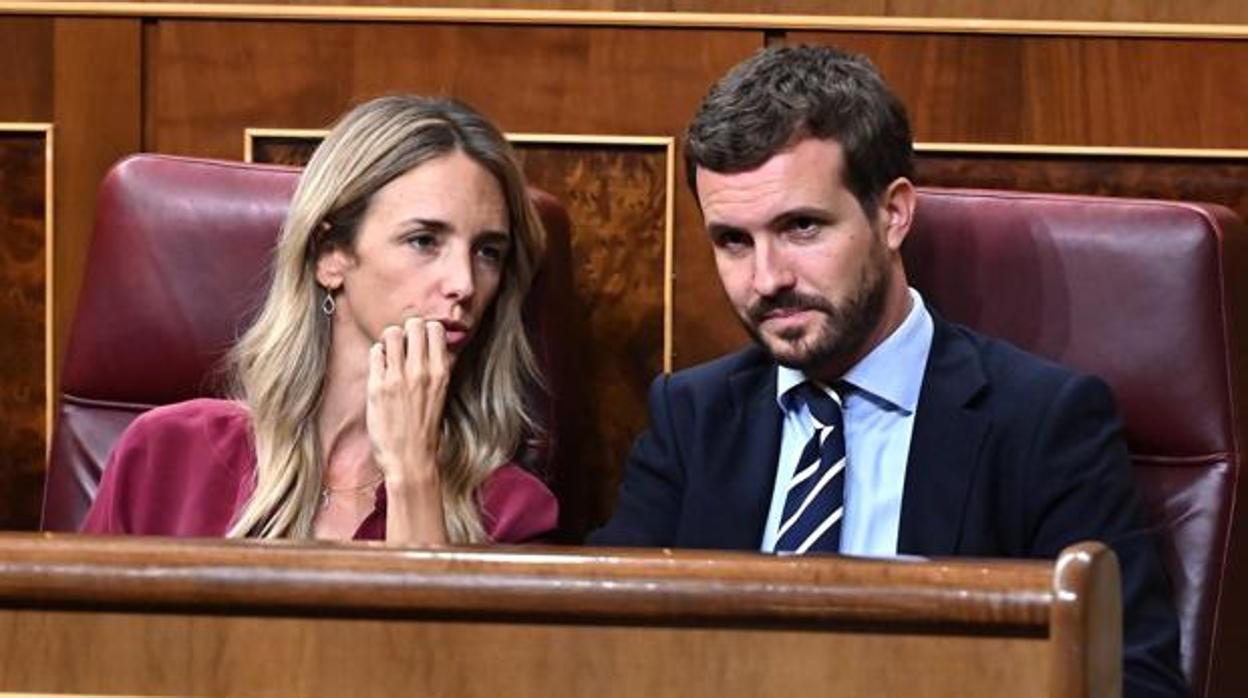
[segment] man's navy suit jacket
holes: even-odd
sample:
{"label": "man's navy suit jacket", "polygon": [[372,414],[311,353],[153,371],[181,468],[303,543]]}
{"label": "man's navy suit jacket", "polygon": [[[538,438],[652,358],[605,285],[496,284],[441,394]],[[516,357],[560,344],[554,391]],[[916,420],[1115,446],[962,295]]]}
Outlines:
{"label": "man's navy suit jacket", "polygon": [[[1184,681],[1178,666],[1178,626],[1168,581],[1158,556],[1154,534],[1143,525],[1127,452],[1110,389],[1104,384],[934,316],[935,329],[915,417],[905,479],[897,552],[901,554],[1053,559],[1067,545],[1086,540],[1103,540],[1117,552],[1123,573],[1125,692],[1128,697],[1184,695]],[[589,539],[595,545],[759,550],[773,490],[783,417],[776,399],[776,364],[764,350],[753,347],[655,381],[649,395],[650,425],[630,452],[614,516]]]}

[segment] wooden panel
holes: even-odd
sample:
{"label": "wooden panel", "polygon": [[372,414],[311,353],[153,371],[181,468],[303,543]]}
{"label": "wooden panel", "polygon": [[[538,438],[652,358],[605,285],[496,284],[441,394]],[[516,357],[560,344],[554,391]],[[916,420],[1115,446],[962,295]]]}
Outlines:
{"label": "wooden panel", "polygon": [[1009,695],[1089,698],[1122,681],[1117,561],[1105,546],[1089,542],[1063,551],[1058,561],[856,559],[833,556],[778,557],[753,553],[546,548],[500,551],[460,548],[394,551],[383,545],[14,535],[0,536],[0,690],[143,694],[266,695],[648,696],[789,696],[817,684],[817,695]]}
{"label": "wooden panel", "polygon": [[[577,11],[611,11],[651,13],[674,12],[850,16],[898,18],[944,18],[1126,22],[1166,22],[1248,24],[1248,8],[1238,0],[1204,0],[1200,2],[1160,2],[1144,0],[1090,0],[1074,3],[1057,0],[839,0],[833,6],[824,0],[440,0],[433,4],[440,8]],[[271,0],[267,4],[317,6],[387,6],[412,7],[408,0]],[[255,5],[254,0],[215,0],[214,4],[235,5]],[[137,0],[139,5],[162,0]]]}
{"label": "wooden panel", "polygon": [[62,364],[83,273],[94,217],[95,191],[108,168],[119,158],[142,149],[140,134],[140,20],[57,19],[54,34],[54,119],[56,130],[55,197],[56,246],[54,258],[54,354],[57,371]]}
{"label": "wooden panel", "polygon": [[1248,147],[1248,100],[1248,72],[1220,68],[1248,62],[1248,41],[1226,41],[1036,37],[1005,37],[794,32],[787,35],[788,43],[825,43],[870,56],[908,107],[917,141],[985,142],[1072,145],[1234,148]]}
{"label": "wooden panel", "polygon": [[4,78],[0,83],[0,122],[49,122],[51,114],[52,32],[53,20],[45,18],[0,17],[0,73]]}
{"label": "wooden panel", "polygon": [[0,344],[0,529],[34,529],[38,525],[44,472],[46,408],[45,369],[47,216],[50,212],[46,192],[49,163],[46,156],[48,133],[7,131],[0,127],[0,190],[6,194],[0,198],[0,286],[6,290],[0,297],[0,332],[5,338]]}
{"label": "wooden panel", "polygon": [[896,695],[961,698],[972,685],[976,695],[1046,696],[1050,669],[1047,641],[1033,638],[993,638],[708,628],[664,628],[432,621],[419,624],[380,620],[320,620],[271,618],[187,617],[182,616],[11,612],[0,611],[0,673],[7,690],[145,695],[278,696],[506,696],[544,698],[596,696],[710,698],[811,695]]}
{"label": "wooden panel", "polygon": [[[475,105],[508,132],[605,133],[627,135],[676,135],[711,80],[761,44],[761,34],[745,32],[332,23],[320,24],[164,21],[157,23],[147,64],[155,82],[151,96],[153,148],[161,152],[241,159],[241,130],[246,127],[320,128],[354,104],[376,95],[398,91],[453,95]],[[671,46],[680,45],[682,61],[669,61]]]}
{"label": "wooden panel", "polygon": [[575,464],[575,472],[562,473],[564,490],[577,494],[560,499],[568,527],[574,530],[605,519],[614,506],[621,468],[633,440],[646,424],[645,396],[648,384],[662,369],[667,161],[665,146],[584,146],[531,143],[518,146],[526,176],[534,185],[555,195],[564,203],[571,219],[575,319],[569,318],[568,329],[578,363],[584,397],[578,402],[587,408],[573,440],[577,453],[565,463]]}

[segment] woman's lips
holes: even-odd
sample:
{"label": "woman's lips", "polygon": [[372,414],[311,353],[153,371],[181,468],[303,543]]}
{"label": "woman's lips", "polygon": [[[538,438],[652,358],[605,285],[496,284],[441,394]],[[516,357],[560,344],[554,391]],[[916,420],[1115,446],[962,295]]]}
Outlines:
{"label": "woman's lips", "polygon": [[471,336],[470,327],[463,323],[452,321],[442,320],[438,320],[443,326],[445,331],[447,346],[453,349],[457,349],[464,345]]}

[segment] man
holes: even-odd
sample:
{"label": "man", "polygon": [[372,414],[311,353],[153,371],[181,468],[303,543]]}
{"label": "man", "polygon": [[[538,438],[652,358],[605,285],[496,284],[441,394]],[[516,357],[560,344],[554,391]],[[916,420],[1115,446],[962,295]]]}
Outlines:
{"label": "man", "polygon": [[769,48],[739,65],[712,88],[685,135],[686,174],[701,207],[722,283],[755,346],[654,382],[649,397],[650,425],[632,449],[613,518],[590,538],[594,544],[746,549],[793,553],[826,552],[882,556],[899,554],[1053,558],[1070,543],[1094,538],[1109,543],[1119,556],[1123,580],[1126,696],[1171,696],[1186,692],[1178,665],[1178,630],[1170,592],[1151,534],[1144,528],[1112,397],[1106,385],[939,318],[908,285],[900,251],[915,211],[911,135],[904,109],[867,60],[822,47]]}

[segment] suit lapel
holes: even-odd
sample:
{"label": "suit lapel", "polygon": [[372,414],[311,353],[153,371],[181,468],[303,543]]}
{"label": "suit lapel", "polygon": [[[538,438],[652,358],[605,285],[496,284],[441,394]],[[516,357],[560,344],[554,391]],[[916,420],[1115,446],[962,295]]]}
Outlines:
{"label": "suit lapel", "polygon": [[967,500],[979,460],[981,447],[990,425],[988,418],[972,409],[971,402],[987,385],[986,376],[972,342],[933,312],[934,334],[916,413],[907,465],[898,543],[898,553],[939,556],[956,554],[961,539]]}
{"label": "suit lapel", "polygon": [[717,544],[729,549],[758,549],[770,504],[780,443],[782,415],[776,403],[776,366],[759,350],[759,362],[729,376],[730,400],[723,438],[718,440],[721,450],[709,460],[717,465],[711,475],[718,487],[724,512],[732,513],[718,520],[719,531],[710,532]]}

